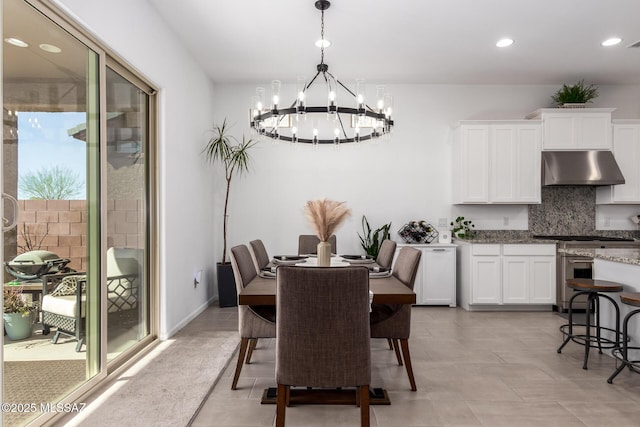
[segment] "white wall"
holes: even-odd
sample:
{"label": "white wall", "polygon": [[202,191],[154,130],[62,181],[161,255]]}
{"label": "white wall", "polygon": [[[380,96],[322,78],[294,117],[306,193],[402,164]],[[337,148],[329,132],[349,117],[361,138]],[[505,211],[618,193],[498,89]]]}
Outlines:
{"label": "white wall", "polygon": [[[336,149],[332,146],[311,147],[303,143],[295,147],[285,142],[274,144],[270,139],[260,143],[253,152],[254,166],[252,173],[234,182],[231,195],[230,226],[230,246],[262,238],[270,254],[297,252],[297,235],[313,233],[303,214],[303,207],[307,200],[324,197],[347,202],[354,214],[338,232],[338,252],[345,253],[361,251],[357,234],[361,229],[360,219],[364,213],[374,227],[392,221],[393,239],[398,240],[397,231],[405,222],[415,219],[424,219],[437,227],[440,219],[444,218],[447,224],[460,213],[473,221],[478,229],[528,229],[527,206],[487,206],[451,205],[451,150],[452,128],[460,119],[523,119],[525,115],[539,108],[550,107],[550,97],[558,88],[554,86],[468,86],[415,84],[411,85],[390,85],[386,87],[394,96],[396,126],[390,141],[365,142],[358,145],[346,144]],[[248,105],[256,86],[266,87],[269,94],[269,82],[259,82],[252,85],[215,85],[215,115],[217,122],[226,117],[235,125],[232,129],[237,137],[252,136],[248,124]],[[594,107],[617,107],[613,118],[640,118],[640,87],[603,87]],[[629,213],[621,207],[609,207],[606,212],[614,225],[618,218],[628,220]],[[281,97],[286,105],[294,98],[295,84],[283,86]],[[370,86],[367,95],[375,97],[375,86]],[[503,225],[507,217],[509,226]]]}
{"label": "white wall", "polygon": [[[214,286],[214,269],[218,248],[211,212],[215,207],[214,179],[211,167],[206,164],[201,153],[207,139],[206,130],[212,126],[213,109],[212,104],[213,88],[207,76],[176,40],[156,11],[144,1],[114,0],[102,2],[79,0],[56,0],[57,4],[92,32],[108,46],[149,79],[159,90],[159,163],[160,231],[159,235],[160,249],[160,337],[164,339],[176,332],[201,310],[217,293]],[[203,282],[194,290],[193,281],[194,273],[204,269]]]}

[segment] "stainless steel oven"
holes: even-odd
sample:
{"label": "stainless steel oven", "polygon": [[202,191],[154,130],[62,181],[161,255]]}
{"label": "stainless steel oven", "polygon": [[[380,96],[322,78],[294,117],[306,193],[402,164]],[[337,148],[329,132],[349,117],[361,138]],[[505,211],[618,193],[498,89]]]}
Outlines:
{"label": "stainless steel oven", "polygon": [[[559,311],[567,311],[569,306],[569,301],[574,291],[565,284],[567,280],[573,278],[593,278],[593,266],[594,262],[593,257],[570,254],[566,254],[563,250],[570,249],[621,248],[636,248],[640,247],[640,242],[630,239],[596,236],[533,236],[539,238],[557,241],[557,281],[556,285],[557,291],[557,296],[556,303]],[[573,302],[575,309],[586,309],[586,297]]]}
{"label": "stainless steel oven", "polygon": [[[593,278],[593,269],[594,259],[591,257],[570,255],[564,254],[559,254],[558,259],[557,273],[559,277],[557,279],[557,307],[563,311],[568,309],[569,305],[569,301],[574,291],[566,285],[567,279],[580,278]],[[586,309],[586,294],[574,300],[574,308],[579,309]]]}

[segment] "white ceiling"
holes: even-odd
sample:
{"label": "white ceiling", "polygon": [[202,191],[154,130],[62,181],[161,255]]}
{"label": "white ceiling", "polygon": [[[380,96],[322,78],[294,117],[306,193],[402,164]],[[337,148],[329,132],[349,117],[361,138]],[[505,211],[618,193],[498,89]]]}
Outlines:
{"label": "white ceiling", "polygon": [[[344,81],[361,77],[372,83],[519,84],[549,84],[572,83],[584,78],[587,83],[606,84],[640,84],[640,48],[626,47],[640,39],[640,1],[634,0],[386,0],[334,0],[325,15],[325,36],[334,44],[325,51],[325,61],[335,76]],[[178,37],[201,63],[215,82],[267,82],[276,78],[286,82],[295,82],[297,76],[312,77],[321,52],[313,45],[320,35],[320,13],[314,6],[314,0],[149,0],[173,29]],[[625,39],[619,46],[608,48],[600,46],[601,41],[615,35]],[[514,38],[516,44],[506,49],[495,48],[495,42],[502,37]]]}

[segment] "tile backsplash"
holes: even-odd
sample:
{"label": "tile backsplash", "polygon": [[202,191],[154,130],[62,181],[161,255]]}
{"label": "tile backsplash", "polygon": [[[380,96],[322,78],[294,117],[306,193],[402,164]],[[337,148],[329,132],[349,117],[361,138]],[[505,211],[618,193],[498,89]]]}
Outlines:
{"label": "tile backsplash", "polygon": [[559,187],[542,187],[541,198],[541,204],[529,205],[529,231],[534,234],[561,235],[587,235],[596,234],[596,187],[588,186],[563,186]]}

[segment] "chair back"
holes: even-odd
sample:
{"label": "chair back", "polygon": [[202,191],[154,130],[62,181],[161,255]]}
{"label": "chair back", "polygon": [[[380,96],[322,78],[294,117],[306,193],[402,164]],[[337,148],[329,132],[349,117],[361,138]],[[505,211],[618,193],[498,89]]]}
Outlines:
{"label": "chair back", "polygon": [[402,282],[408,287],[413,290],[416,276],[421,256],[421,251],[410,247],[402,247],[400,250],[394,265],[392,275]]}
{"label": "chair back", "polygon": [[[298,255],[313,254],[317,254],[317,246],[320,240],[316,235],[299,235],[299,240]],[[337,239],[335,235],[329,237],[329,242],[331,246],[331,252],[335,254],[337,253]]]}
{"label": "chair back", "polygon": [[382,243],[379,250],[378,255],[376,259],[376,263],[381,267],[387,268],[391,268],[394,255],[395,255],[396,246],[396,242],[389,239],[385,239]]}
{"label": "chair back", "polygon": [[369,384],[371,365],[369,312],[369,281],[367,268],[360,267],[328,268],[283,266],[278,268],[276,297],[278,310],[276,322],[276,379],[278,384],[295,385],[314,387],[343,387]]}
{"label": "chair back", "polygon": [[245,245],[238,245],[230,249],[230,257],[236,285],[237,292],[240,293],[249,282],[254,279],[257,275],[248,247]]}
{"label": "chair back", "polygon": [[250,242],[249,247],[255,267],[257,272],[259,272],[269,264],[270,260],[265,247],[262,241],[258,239]]}

